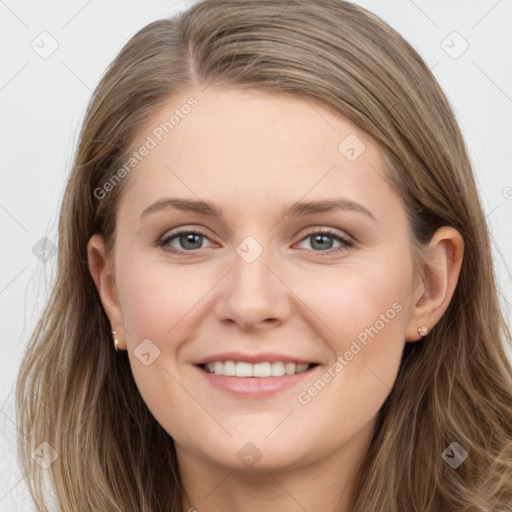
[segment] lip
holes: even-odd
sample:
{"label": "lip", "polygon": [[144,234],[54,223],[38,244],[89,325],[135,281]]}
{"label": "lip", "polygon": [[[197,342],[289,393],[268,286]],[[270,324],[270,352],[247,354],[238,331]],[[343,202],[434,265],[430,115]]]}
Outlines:
{"label": "lip", "polygon": [[208,363],[231,361],[240,362],[247,362],[253,364],[268,362],[279,362],[301,364],[318,364],[318,361],[310,360],[277,353],[268,353],[250,354],[239,352],[225,352],[206,357],[192,363],[195,365],[202,365]]}
{"label": "lip", "polygon": [[[201,366],[197,365],[193,367],[198,373],[200,378],[204,378],[209,385],[232,396],[239,398],[252,399],[256,399],[265,398],[276,394],[281,391],[287,390],[299,385],[309,378],[322,367],[318,364],[301,373],[290,375],[285,375],[277,377],[241,377],[217,375],[204,370]],[[289,358],[287,362],[295,362]],[[284,359],[276,359],[280,362]],[[266,358],[265,361],[270,361]],[[219,361],[219,359],[214,360]]]}

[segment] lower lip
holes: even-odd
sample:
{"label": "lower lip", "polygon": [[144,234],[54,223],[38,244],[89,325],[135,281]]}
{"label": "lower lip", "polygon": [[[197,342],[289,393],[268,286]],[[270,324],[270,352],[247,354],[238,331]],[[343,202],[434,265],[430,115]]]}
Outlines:
{"label": "lower lip", "polygon": [[235,377],[218,375],[208,372],[197,366],[195,367],[207,381],[209,384],[218,389],[231,394],[237,397],[256,398],[262,398],[270,396],[284,390],[289,389],[297,385],[312,375],[319,367],[319,364],[299,374],[287,375],[276,377]]}

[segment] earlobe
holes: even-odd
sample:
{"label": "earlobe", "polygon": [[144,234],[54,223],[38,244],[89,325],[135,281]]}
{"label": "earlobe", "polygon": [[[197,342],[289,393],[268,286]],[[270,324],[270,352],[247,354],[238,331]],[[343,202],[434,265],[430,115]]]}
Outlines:
{"label": "earlobe", "polygon": [[118,345],[119,348],[124,348],[124,334],[122,312],[116,290],[114,277],[112,274],[111,267],[108,263],[105,253],[105,244],[102,236],[98,234],[94,234],[90,239],[87,246],[88,262],[89,270],[94,281],[104,309],[109,319],[112,328],[111,331],[115,331],[119,340]]}
{"label": "earlobe", "polygon": [[421,294],[412,308],[406,331],[406,341],[417,341],[425,336],[441,318],[451,302],[458,280],[463,259],[464,247],[464,241],[457,229],[447,226],[438,229],[434,234],[430,243],[423,269]]}

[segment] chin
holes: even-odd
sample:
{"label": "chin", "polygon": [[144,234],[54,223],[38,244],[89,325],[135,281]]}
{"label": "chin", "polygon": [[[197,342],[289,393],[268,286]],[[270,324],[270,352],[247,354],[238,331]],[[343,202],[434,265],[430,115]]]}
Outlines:
{"label": "chin", "polygon": [[260,435],[254,439],[246,435],[241,437],[236,437],[226,445],[222,443],[216,443],[218,451],[214,453],[204,454],[213,462],[231,471],[245,473],[273,472],[295,468],[306,463],[306,454],[297,452],[297,447],[304,447],[304,443],[299,440],[293,439],[284,440],[277,437],[273,440],[267,439]]}

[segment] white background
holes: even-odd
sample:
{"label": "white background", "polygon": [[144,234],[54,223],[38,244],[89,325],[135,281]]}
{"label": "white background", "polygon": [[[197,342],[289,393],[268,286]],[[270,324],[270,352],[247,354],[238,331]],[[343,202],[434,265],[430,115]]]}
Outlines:
{"label": "white background", "polygon": [[[33,2],[26,0],[0,0],[0,38],[4,56],[0,72],[0,130],[1,150],[0,225],[1,235],[0,268],[0,509],[12,512],[33,510],[18,468],[15,450],[16,422],[13,398],[15,376],[27,339],[41,311],[55,269],[56,257],[43,264],[32,252],[33,246],[45,236],[57,244],[57,214],[86,104],[103,71],[130,37],[149,22],[169,16],[192,3],[183,1],[111,1],[86,0]],[[454,1],[398,0],[360,0],[355,2],[376,13],[396,29],[418,50],[436,76],[454,108],[469,149],[488,222],[493,235],[500,292],[510,326],[512,299],[510,269],[512,258],[512,174],[511,170],[512,116],[512,0],[458,0]],[[51,40],[39,35],[46,30],[58,44],[57,50],[45,60],[32,49],[32,44],[50,48]],[[457,58],[452,58],[465,42],[453,33],[458,32],[470,47]],[[441,46],[452,45],[451,56]]]}

